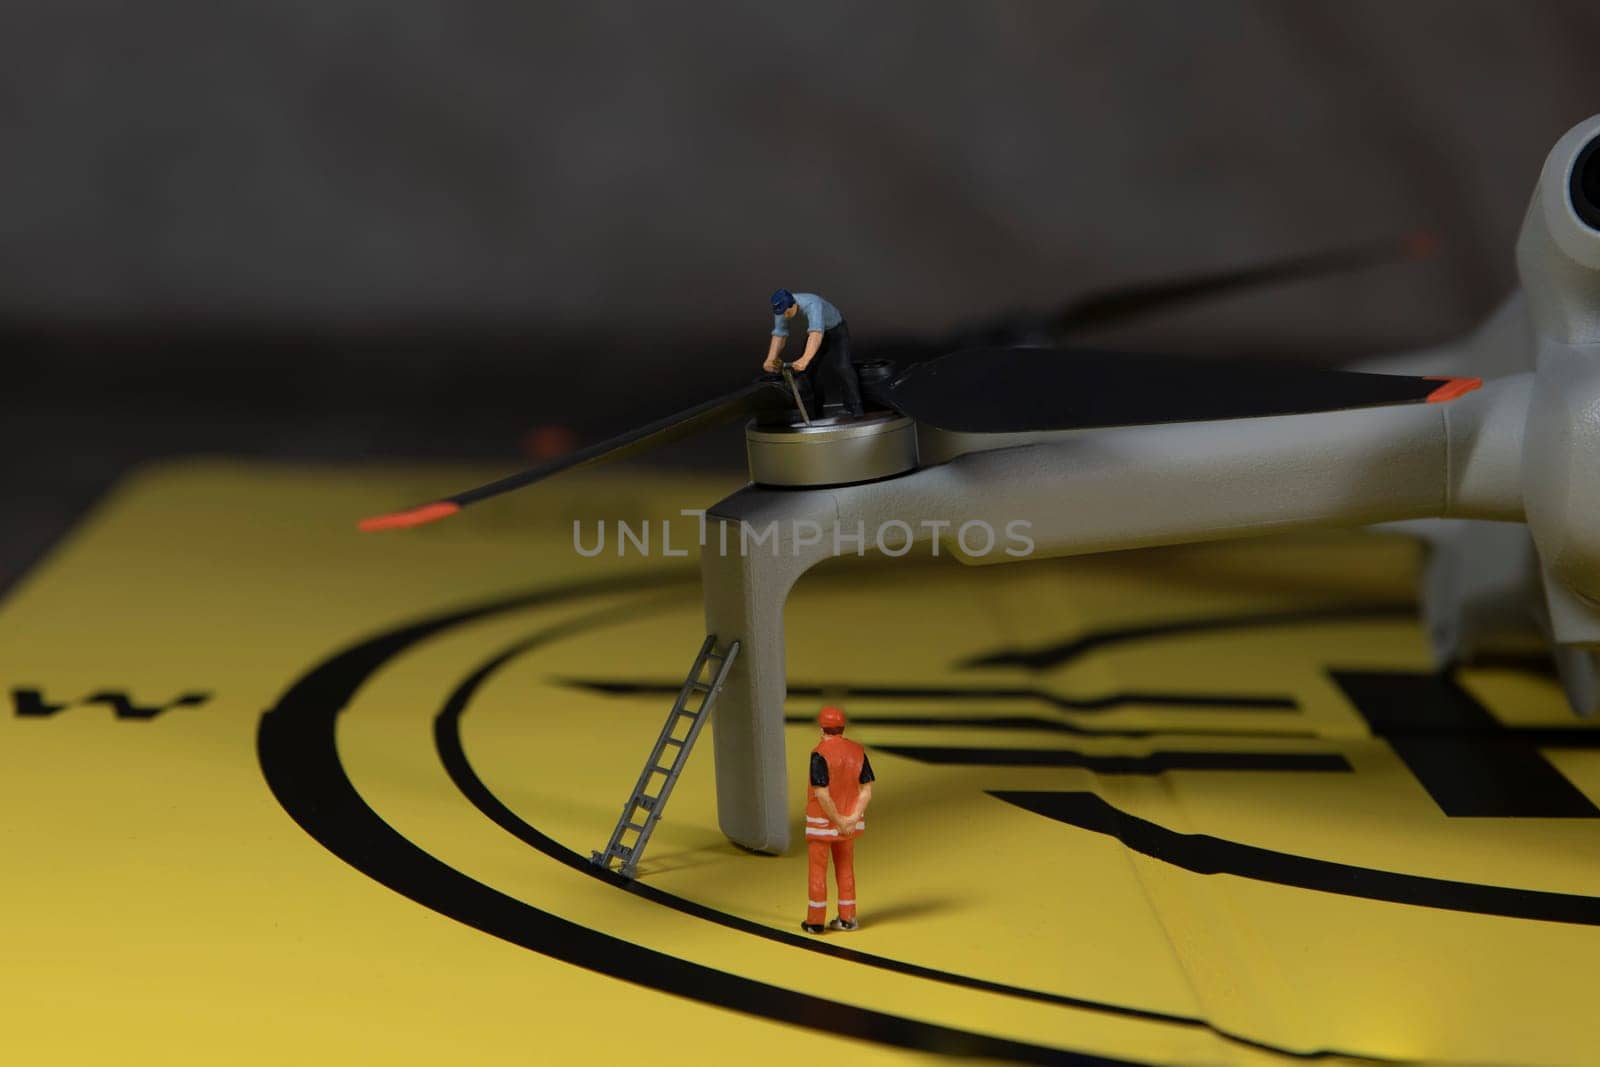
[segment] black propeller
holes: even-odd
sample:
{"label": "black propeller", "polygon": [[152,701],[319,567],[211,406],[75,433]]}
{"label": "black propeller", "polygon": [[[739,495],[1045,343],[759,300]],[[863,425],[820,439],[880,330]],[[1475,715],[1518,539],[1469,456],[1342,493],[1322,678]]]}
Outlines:
{"label": "black propeller", "polygon": [[873,354],[885,356],[902,365],[935,358],[961,348],[1061,344],[1078,331],[1126,322],[1176,308],[1258,288],[1401,262],[1418,261],[1436,254],[1439,240],[1429,232],[1418,231],[1398,237],[1376,240],[1234,268],[1120,284],[1082,294],[1054,308],[1032,312],[1017,312],[959,326],[938,340],[904,339],[875,345]]}
{"label": "black propeller", "polygon": [[1157,281],[1124,285],[1089,293],[1056,310],[1049,323],[1058,334],[1098,326],[1248,289],[1393,263],[1427,258],[1437,252],[1438,240],[1430,233],[1419,231],[1401,237],[1323,251],[1235,269]]}
{"label": "black propeller", "polygon": [[[1349,247],[1244,268],[1114,288],[1090,294],[1042,316],[1008,318],[961,335],[993,342],[947,354],[949,346],[891,346],[899,374],[862,381],[864,395],[880,406],[947,430],[978,433],[1028,432],[1307,413],[1386,404],[1449,400],[1482,384],[1476,379],[1425,379],[1275,365],[1257,365],[1097,351],[1003,346],[1126,318],[1241,289],[1432,254],[1436,242],[1426,233]],[[744,388],[491,483],[414,508],[361,520],[360,529],[370,531],[421,525],[458,512],[461,508],[580,466],[630,456],[738,418],[786,411],[793,403],[783,383],[776,376],[761,378]]]}
{"label": "black propeller", "polygon": [[421,525],[454,514],[463,507],[523,487],[566,470],[602,461],[626,458],[735,419],[781,410],[793,405],[781,381],[765,377],[734,392],[658,420],[485,485],[417,507],[362,520],[358,526],[365,532]]}
{"label": "black propeller", "polygon": [[1231,362],[1092,350],[1041,348],[969,349],[915,365],[880,385],[866,385],[868,396],[925,424],[949,430],[976,433],[1014,433],[1301,414],[1371,406],[1451,399],[1481,384],[1477,379],[1441,379],[1386,375],[1286,365]]}
{"label": "black propeller", "polygon": [[[1231,363],[1087,350],[1004,348],[966,350],[913,366],[894,377],[863,386],[870,400],[932,426],[971,433],[1013,433],[1298,414],[1391,404],[1445,401],[1480,386],[1479,379],[1406,377],[1309,368]],[[632,455],[736,418],[788,410],[793,403],[781,381],[765,377],[740,390],[500,480],[421,506],[361,521],[360,528],[369,531],[420,525],[455,513],[463,507],[533,483],[567,469]]]}

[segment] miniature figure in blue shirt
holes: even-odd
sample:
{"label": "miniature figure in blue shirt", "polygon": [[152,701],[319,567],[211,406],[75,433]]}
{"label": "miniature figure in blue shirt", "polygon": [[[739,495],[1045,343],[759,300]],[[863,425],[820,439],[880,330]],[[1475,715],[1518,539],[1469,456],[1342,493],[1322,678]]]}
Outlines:
{"label": "miniature figure in blue shirt", "polygon": [[804,352],[793,364],[794,369],[803,375],[810,388],[812,414],[819,418],[828,416],[825,408],[830,394],[836,388],[840,407],[850,416],[861,416],[863,412],[858,375],[851,360],[848,326],[838,309],[815,293],[795,293],[779,288],[771,296],[774,325],[768,353],[762,368],[770,373],[778,371],[782,354],[788,339],[789,322],[799,317],[804,320],[807,336]]}

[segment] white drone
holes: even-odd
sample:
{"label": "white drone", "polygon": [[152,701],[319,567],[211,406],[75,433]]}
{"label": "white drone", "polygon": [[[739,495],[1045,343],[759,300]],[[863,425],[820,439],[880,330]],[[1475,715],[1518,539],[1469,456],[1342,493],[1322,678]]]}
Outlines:
{"label": "white drone", "polygon": [[[788,593],[803,573],[826,558],[857,550],[854,534],[894,525],[969,562],[1005,562],[1010,554],[971,551],[956,532],[973,521],[996,529],[1024,519],[1036,558],[1245,536],[1303,528],[1433,520],[1472,520],[1412,527],[1435,547],[1424,585],[1423,608],[1440,667],[1469,655],[1511,628],[1536,627],[1547,637],[1573,711],[1588,717],[1600,706],[1596,653],[1600,646],[1600,115],[1569,130],[1546,159],[1516,246],[1521,287],[1475,333],[1449,346],[1387,358],[1381,369],[1484,377],[1432,377],[1238,364],[1039,347],[973,348],[929,359],[861,366],[867,417],[800,420],[782,380],[769,376],[727,396],[484,487],[361,524],[365,530],[422,524],[574,466],[629,455],[733,418],[756,416],[746,431],[752,483],[707,510],[702,568],[707,632],[741,645],[714,713],[719,822],[729,838],[750,849],[779,853],[788,846],[790,816],[784,734],[785,666],[783,611]],[[843,529],[846,538],[811,534]]]}

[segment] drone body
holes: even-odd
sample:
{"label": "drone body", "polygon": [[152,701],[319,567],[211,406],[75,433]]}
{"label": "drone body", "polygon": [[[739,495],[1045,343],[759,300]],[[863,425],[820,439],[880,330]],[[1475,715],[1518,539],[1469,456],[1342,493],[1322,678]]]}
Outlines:
{"label": "drone body", "polygon": [[[772,379],[501,482],[364,524],[368,529],[418,524],[572,466],[631,453],[715,421],[757,415],[748,435],[754,483],[708,509],[702,565],[707,631],[743,649],[723,689],[714,725],[719,819],[726,836],[749,849],[777,852],[789,846],[783,610],[790,589],[809,568],[894,528],[896,547],[930,539],[969,563],[1047,557],[1269,533],[1299,528],[1450,519],[1524,526],[1465,524],[1468,534],[1444,534],[1423,592],[1438,655],[1456,656],[1489,630],[1508,599],[1528,603],[1553,644],[1569,698],[1580,715],[1595,710],[1594,657],[1600,634],[1600,115],[1563,136],[1547,159],[1517,246],[1522,291],[1477,333],[1455,345],[1392,359],[1457,374],[1469,369],[1501,377],[1479,391],[1475,380],[1231,365],[1040,348],[975,349],[899,368],[863,367],[862,391],[882,417],[799,426],[783,383]],[[1025,522],[1029,552],[977,552],[961,529],[1010,530]]]}

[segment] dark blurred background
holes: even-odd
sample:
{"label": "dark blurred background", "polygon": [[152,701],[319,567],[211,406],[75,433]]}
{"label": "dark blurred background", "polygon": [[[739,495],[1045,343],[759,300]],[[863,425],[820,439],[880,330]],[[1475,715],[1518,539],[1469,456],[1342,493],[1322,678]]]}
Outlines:
{"label": "dark blurred background", "polygon": [[[861,355],[894,338],[939,343],[969,323],[1121,283],[1229,268],[1426,229],[1442,240],[1436,257],[1250,290],[1091,331],[1082,339],[1106,346],[1336,362],[1466,331],[1514,285],[1511,245],[1544,152],[1569,125],[1600,109],[1600,5],[1584,2],[1163,2],[685,4],[470,2],[13,0],[0,13],[0,330],[6,369],[0,400],[0,584],[12,578],[128,466],[164,456],[221,453],[301,460],[475,459],[518,467],[529,453],[591,441],[749,380],[764,352],[772,287],[818,290],[846,311]],[[664,452],[662,461],[739,463],[737,431]]]}

